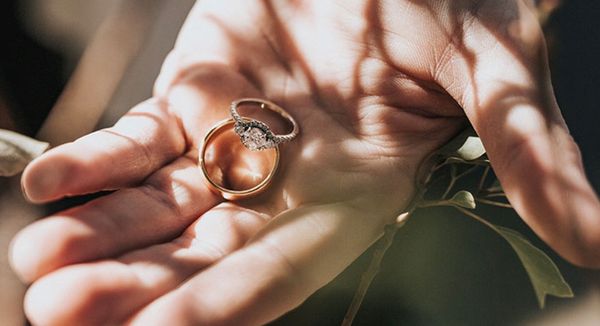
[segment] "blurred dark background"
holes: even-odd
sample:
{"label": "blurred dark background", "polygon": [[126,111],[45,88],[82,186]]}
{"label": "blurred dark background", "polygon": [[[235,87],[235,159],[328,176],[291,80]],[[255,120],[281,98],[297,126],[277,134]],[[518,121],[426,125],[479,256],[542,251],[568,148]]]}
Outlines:
{"label": "blurred dark background", "polygon": [[[355,325],[527,325],[600,324],[600,278],[596,272],[577,268],[565,262],[540,241],[510,210],[492,209],[482,212],[496,223],[517,229],[553,258],[577,295],[573,300],[548,298],[545,310],[538,309],[534,293],[526,274],[513,251],[502,239],[480,224],[449,209],[432,209],[417,214],[400,230],[392,247],[386,256],[380,273],[375,280],[356,319]],[[74,46],[62,52],[44,42],[35,32],[35,15],[28,15],[25,8],[39,8],[50,3],[61,3],[63,10],[82,7],[75,1],[37,1],[3,0],[0,5],[0,127],[35,136],[75,68],[76,59],[81,56],[84,46]],[[600,1],[569,0],[564,2],[545,19],[553,81],[558,101],[573,136],[581,148],[587,173],[596,190],[600,190],[600,87]],[[339,325],[373,250],[369,250],[334,281],[311,297],[300,307],[272,324],[277,325]],[[111,109],[117,115],[132,104],[150,94],[151,77],[147,83],[125,101],[112,101]],[[159,59],[174,40],[166,39],[155,57]],[[141,48],[139,58],[156,49],[150,45]],[[554,7],[556,1],[537,1],[540,6]],[[177,32],[178,27],[173,25],[171,34],[160,36],[166,38]],[[132,62],[129,74],[136,70],[136,62]],[[119,88],[127,90],[126,78]],[[80,25],[91,21],[82,16]],[[104,6],[112,5],[117,1],[105,1]],[[103,1],[89,1],[101,7]],[[79,42],[85,43],[86,37],[80,35]],[[149,74],[155,74],[159,67],[154,67]],[[182,20],[185,14],[178,14],[178,19]]]}
{"label": "blurred dark background", "polygon": [[32,136],[39,128],[64,86],[68,74],[61,54],[41,44],[30,35],[24,28],[18,12],[18,1],[6,0],[0,3],[0,38],[2,46],[0,53],[0,96],[5,104],[4,110],[9,114],[2,116],[1,127],[7,128],[9,125],[18,130]]}

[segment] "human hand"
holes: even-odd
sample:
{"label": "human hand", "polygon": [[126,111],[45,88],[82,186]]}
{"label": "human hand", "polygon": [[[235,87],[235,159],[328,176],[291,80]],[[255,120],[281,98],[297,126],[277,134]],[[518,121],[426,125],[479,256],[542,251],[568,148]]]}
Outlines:
{"label": "human hand", "polygon": [[[494,167],[512,204],[539,236],[570,261],[587,266],[600,267],[600,205],[582,170],[579,154],[562,121],[550,85],[542,35],[537,22],[524,3],[517,1],[326,1],[265,2],[241,1],[202,1],[193,10],[156,83],[155,98],[139,105],[110,129],[100,131],[54,149],[31,164],[22,176],[25,193],[37,203],[110,188],[117,191],[84,205],[54,215],[29,226],[16,237],[11,254],[13,266],[24,280],[34,282],[25,300],[27,314],[35,324],[107,324],[127,321],[137,324],[262,324],[293,308],[334,277],[381,235],[384,225],[393,221],[406,207],[413,194],[417,168],[424,158],[458,132],[469,119],[481,137]],[[282,167],[268,191],[249,201],[224,202],[206,188],[196,163],[199,143],[211,125],[227,116],[229,102],[240,97],[262,97],[280,104],[296,118],[302,128],[299,138],[282,146]]]}

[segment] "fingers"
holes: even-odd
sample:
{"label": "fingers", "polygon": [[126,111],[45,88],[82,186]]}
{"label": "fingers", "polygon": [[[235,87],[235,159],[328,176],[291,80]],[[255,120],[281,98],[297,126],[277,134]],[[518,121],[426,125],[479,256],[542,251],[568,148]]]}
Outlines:
{"label": "fingers", "polygon": [[340,203],[301,208],[283,213],[277,217],[247,245],[192,278],[180,287],[151,303],[130,321],[135,325],[158,324],[235,325],[254,325],[265,324],[297,306],[311,294],[328,282],[366,249],[383,231],[384,219],[368,215],[360,208]]}
{"label": "fingers", "polygon": [[[485,25],[486,17],[485,6],[479,14],[480,23],[471,24],[468,42],[464,47],[477,49],[470,62],[458,51],[453,60],[455,68],[462,62],[462,68],[445,71],[445,82],[454,97],[461,100],[467,115],[483,141],[495,171],[503,186],[512,205],[537,234],[565,258],[578,265],[600,267],[600,202],[586,178],[581,162],[580,154],[563,121],[552,90],[542,34],[535,18],[525,7],[519,9],[519,20],[511,21],[506,35],[490,33]],[[456,80],[460,81],[463,87],[456,87]],[[454,77],[454,87],[449,86]]]}
{"label": "fingers", "polygon": [[67,144],[54,148],[30,164],[24,172],[22,179],[23,188],[27,197],[34,202],[43,202],[57,199],[64,196],[96,192],[101,190],[112,189],[137,183],[160,167],[183,153],[186,146],[185,139],[177,120],[169,112],[167,105],[156,100],[152,99],[140,104],[120,120],[114,127],[98,131]]}
{"label": "fingers", "polygon": [[[60,325],[69,324],[104,325],[121,323],[144,305],[178,286],[187,278],[242,246],[268,221],[268,217],[253,211],[241,208],[233,204],[223,203],[211,209],[186,230],[183,236],[172,242],[156,245],[129,253],[115,261],[103,261],[69,266],[61,269],[41,279],[32,286],[27,294],[25,305],[28,317],[35,324]],[[62,309],[66,305],[70,309]]]}
{"label": "fingers", "polygon": [[66,265],[109,257],[134,249],[165,241],[176,237],[198,216],[216,204],[220,200],[205,186],[202,174],[196,164],[196,160],[186,156],[159,170],[138,187],[123,189],[95,200],[85,205],[71,209],[33,223],[20,232],[12,242],[10,257],[13,268],[24,281],[32,281],[49,272]]}

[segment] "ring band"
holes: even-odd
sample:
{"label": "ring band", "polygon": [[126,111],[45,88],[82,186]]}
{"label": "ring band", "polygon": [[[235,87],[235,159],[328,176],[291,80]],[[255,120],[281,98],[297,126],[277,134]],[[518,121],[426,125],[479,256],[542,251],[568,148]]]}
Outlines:
{"label": "ring band", "polygon": [[[294,118],[282,108],[274,103],[266,100],[255,98],[245,98],[236,100],[231,103],[230,110],[232,118],[235,122],[234,129],[235,133],[239,135],[242,142],[249,150],[261,150],[271,148],[276,148],[278,144],[293,140],[299,133],[299,127]],[[278,114],[291,123],[293,129],[290,133],[283,135],[275,135],[264,122],[258,120],[250,119],[240,116],[237,110],[242,104],[253,104],[257,105],[262,109],[268,109]]]}
{"label": "ring band", "polygon": [[[238,189],[230,189],[224,185],[220,184],[211,177],[206,164],[207,162],[206,156],[208,146],[214,138],[224,131],[230,131],[234,125],[238,123],[237,121],[232,118],[221,121],[218,123],[209,130],[204,139],[202,145],[199,155],[199,164],[203,173],[208,186],[213,191],[218,192],[225,200],[238,200],[257,195],[266,189],[271,182],[278,168],[280,157],[280,151],[277,145],[271,148],[275,151],[275,157],[273,166],[266,177],[256,185],[248,189],[236,190]],[[241,118],[241,122],[248,123],[252,120],[245,118]]]}

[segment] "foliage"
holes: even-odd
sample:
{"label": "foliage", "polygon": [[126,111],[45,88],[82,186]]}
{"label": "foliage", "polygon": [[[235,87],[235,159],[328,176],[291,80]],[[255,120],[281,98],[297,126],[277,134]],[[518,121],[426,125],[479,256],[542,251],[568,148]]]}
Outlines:
{"label": "foliage", "polygon": [[[552,260],[541,250],[537,248],[521,234],[503,226],[495,225],[476,213],[477,203],[481,204],[504,208],[512,208],[508,202],[499,181],[495,178],[489,181],[492,170],[481,140],[472,129],[468,128],[427,158],[421,166],[417,186],[417,193],[405,213],[398,218],[396,225],[387,227],[382,238],[378,241],[378,247],[367,270],[364,274],[343,322],[343,325],[350,325],[356,314],[371,282],[379,270],[382,257],[393,241],[395,233],[417,209],[423,209],[428,207],[443,206],[453,207],[468,216],[490,228],[507,241],[516,253],[530,279],[540,307],[544,307],[546,295],[551,295],[559,297],[574,297],[571,289]],[[462,177],[479,171],[481,175],[477,185],[460,185],[466,189],[460,189],[450,196]],[[450,179],[443,194],[434,194],[431,200],[432,185],[441,179],[446,178]]]}

